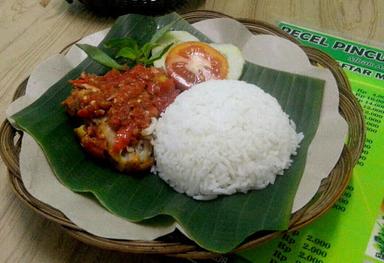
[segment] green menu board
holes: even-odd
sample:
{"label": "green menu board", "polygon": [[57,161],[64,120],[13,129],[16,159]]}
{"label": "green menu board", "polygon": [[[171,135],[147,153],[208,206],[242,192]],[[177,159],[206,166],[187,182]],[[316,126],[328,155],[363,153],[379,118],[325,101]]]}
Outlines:
{"label": "green menu board", "polygon": [[300,263],[369,263],[384,262],[384,118],[384,51],[357,43],[286,23],[280,23],[280,28],[296,38],[303,44],[320,49],[337,60],[345,71],[350,81],[354,93],[363,107],[367,129],[367,136],[363,152],[354,170],[352,179],[342,196],[329,212],[301,230],[283,236],[259,247],[242,252],[235,261],[242,262],[247,261],[261,263],[275,263],[279,262]]}

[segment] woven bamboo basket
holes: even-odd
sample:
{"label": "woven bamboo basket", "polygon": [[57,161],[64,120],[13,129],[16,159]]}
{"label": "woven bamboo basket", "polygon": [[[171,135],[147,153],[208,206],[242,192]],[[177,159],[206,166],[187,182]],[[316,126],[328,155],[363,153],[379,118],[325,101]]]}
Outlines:
{"label": "woven bamboo basket", "polygon": [[[104,249],[113,250],[130,253],[153,254],[160,254],[183,258],[200,259],[215,257],[217,254],[206,251],[196,245],[177,231],[154,241],[117,240],[104,238],[93,235],[83,230],[68,219],[58,210],[36,199],[27,192],[20,175],[18,159],[22,134],[14,129],[8,121],[4,121],[0,129],[0,153],[7,167],[11,183],[17,196],[37,212],[47,218],[61,225],[64,230],[74,237],[88,244]],[[336,165],[328,176],[322,182],[314,198],[305,206],[291,216],[288,232],[297,230],[310,223],[330,209],[340,196],[346,187],[352,174],[352,169],[360,156],[365,138],[365,127],[361,108],[353,95],[348,81],[342,70],[337,63],[327,55],[316,49],[301,46],[313,65],[328,68],[333,74],[337,82],[340,96],[339,110],[349,125],[348,137],[341,155]],[[237,19],[242,23],[254,34],[272,34],[288,39],[298,44],[295,39],[276,27],[260,21]],[[256,246],[281,235],[284,232],[264,232],[253,235],[236,248],[233,252]],[[225,17],[226,15],[220,13],[208,11],[196,11],[183,14],[186,20],[191,23],[211,18]],[[15,93],[14,99],[23,96],[27,80],[20,84]]]}

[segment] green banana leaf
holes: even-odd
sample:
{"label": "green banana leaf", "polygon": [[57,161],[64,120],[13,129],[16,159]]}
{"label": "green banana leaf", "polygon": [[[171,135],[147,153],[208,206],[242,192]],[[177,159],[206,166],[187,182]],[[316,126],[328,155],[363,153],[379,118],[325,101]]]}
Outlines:
{"label": "green banana leaf", "polygon": [[[18,127],[32,136],[42,148],[54,173],[65,186],[76,192],[91,192],[107,210],[119,216],[137,222],[163,215],[167,215],[175,219],[198,245],[208,250],[220,253],[225,253],[231,251],[249,236],[261,230],[283,230],[287,229],[294,197],[305,166],[307,151],[317,129],[321,107],[324,84],[321,80],[274,70],[256,65],[247,62],[241,79],[258,85],[278,99],[283,109],[296,122],[297,130],[304,133],[305,137],[290,169],[286,170],[284,175],[278,177],[275,183],[262,190],[252,191],[246,194],[237,194],[230,196],[222,196],[212,201],[197,201],[183,194],[177,193],[157,176],[150,173],[140,176],[132,176],[118,172],[89,158],[82,149],[73,133],[73,124],[60,103],[70,94],[71,87],[67,80],[76,79],[83,70],[101,75],[109,70],[88,58],[55,84],[33,104],[12,116]],[[109,39],[126,36],[134,37],[140,44],[148,42],[159,29],[173,21],[178,20],[173,26],[173,30],[186,30],[203,41],[210,42],[208,38],[196,30],[176,14],[170,14],[162,17],[149,17],[137,15],[128,15],[118,18],[103,42]],[[101,43],[99,47],[108,52]]]}

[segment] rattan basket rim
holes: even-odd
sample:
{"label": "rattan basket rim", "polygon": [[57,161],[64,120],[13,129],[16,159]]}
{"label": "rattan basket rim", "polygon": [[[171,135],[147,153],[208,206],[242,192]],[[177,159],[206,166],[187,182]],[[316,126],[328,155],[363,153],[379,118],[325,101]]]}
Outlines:
{"label": "rattan basket rim", "polygon": [[[345,145],[343,152],[337,164],[331,174],[322,182],[315,200],[291,216],[289,231],[297,230],[311,222],[330,209],[345,189],[351,176],[353,167],[356,163],[362,151],[365,135],[365,127],[361,108],[351,91],[348,80],[336,61],[317,49],[301,46],[313,64],[319,65],[330,69],[337,82],[340,94],[340,112],[347,121],[349,126],[349,138]],[[21,179],[19,168],[18,159],[22,134],[14,129],[6,119],[0,129],[0,153],[7,167],[11,184],[17,196],[37,212],[50,220],[59,224],[71,235],[84,242],[101,248],[132,253],[155,254],[163,254],[179,257],[199,259],[213,257],[217,255],[204,250],[193,244],[178,242],[150,241],[117,240],[98,237],[83,230],[68,219],[58,210],[36,199],[27,192]],[[242,23],[247,26],[250,31],[256,34],[271,34],[286,38],[298,44],[295,39],[278,28],[265,22],[246,19],[237,19]],[[221,13],[210,11],[203,10],[184,13],[183,17],[191,23],[206,19],[222,17],[230,17]],[[271,232],[260,236],[253,236],[240,245],[234,252],[261,244],[282,234],[282,232]],[[15,91],[14,100],[24,94],[27,79]]]}

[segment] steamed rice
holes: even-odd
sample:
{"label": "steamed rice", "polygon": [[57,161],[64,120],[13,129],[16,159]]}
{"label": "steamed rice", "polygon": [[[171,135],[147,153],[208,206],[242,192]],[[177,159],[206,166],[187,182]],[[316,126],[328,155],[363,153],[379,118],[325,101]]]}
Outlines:
{"label": "steamed rice", "polygon": [[229,195],[238,192],[246,192],[253,189],[261,189],[274,182],[277,175],[283,175],[283,170],[290,167],[292,161],[290,156],[295,154],[303,135],[295,132],[295,125],[282,110],[276,99],[265,92],[257,86],[241,81],[227,80],[212,80],[197,85],[179,95],[174,102],[166,110],[158,121],[155,128],[154,151],[158,175],[177,191],[198,199],[212,199],[220,195]]}

